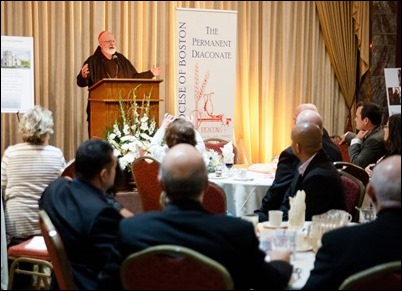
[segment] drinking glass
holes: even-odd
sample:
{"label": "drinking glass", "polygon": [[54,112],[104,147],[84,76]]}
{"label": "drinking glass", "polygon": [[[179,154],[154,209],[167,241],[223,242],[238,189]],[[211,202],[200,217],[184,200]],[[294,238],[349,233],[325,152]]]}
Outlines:
{"label": "drinking glass", "polygon": [[376,216],[376,212],[374,208],[373,207],[369,207],[367,208],[360,208],[359,211],[359,222],[362,223],[366,223],[375,220]]}
{"label": "drinking glass", "polygon": [[231,176],[231,168],[233,167],[234,161],[234,154],[230,155],[224,156],[224,162],[228,170],[228,176]]}

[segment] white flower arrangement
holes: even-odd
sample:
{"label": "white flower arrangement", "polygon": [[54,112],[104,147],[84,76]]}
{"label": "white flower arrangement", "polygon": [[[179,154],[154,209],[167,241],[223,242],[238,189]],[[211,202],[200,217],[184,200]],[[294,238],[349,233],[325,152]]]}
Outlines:
{"label": "white flower arrangement", "polygon": [[217,152],[212,149],[208,149],[206,152],[206,155],[209,161],[208,165],[207,166],[208,172],[215,172],[217,167],[221,165],[222,163],[223,158],[221,154]]}
{"label": "white flower arrangement", "polygon": [[132,101],[123,104],[120,92],[119,97],[119,102],[121,118],[120,122],[116,121],[114,124],[112,130],[107,131],[107,139],[114,149],[114,155],[119,158],[119,162],[121,169],[130,172],[133,161],[137,158],[149,152],[149,147],[151,139],[155,132],[156,128],[155,117],[149,118],[151,90],[148,96],[144,96],[140,107],[137,103],[136,96],[136,90],[141,84],[132,90]]}

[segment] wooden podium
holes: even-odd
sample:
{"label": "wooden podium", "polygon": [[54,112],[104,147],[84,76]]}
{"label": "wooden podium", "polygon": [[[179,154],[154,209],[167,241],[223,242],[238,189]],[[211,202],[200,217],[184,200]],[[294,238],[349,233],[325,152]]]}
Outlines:
{"label": "wooden podium", "polygon": [[141,105],[141,103],[150,93],[152,91],[150,98],[150,110],[149,117],[154,117],[158,127],[159,119],[159,102],[163,100],[159,100],[159,84],[164,80],[144,79],[117,79],[103,79],[98,82],[89,88],[89,100],[88,98],[90,115],[89,122],[89,134],[90,138],[100,138],[105,139],[107,130],[112,128],[116,121],[121,122],[121,113],[119,103],[119,94],[124,104],[133,101],[133,90],[139,85],[135,92],[136,96],[137,104]]}

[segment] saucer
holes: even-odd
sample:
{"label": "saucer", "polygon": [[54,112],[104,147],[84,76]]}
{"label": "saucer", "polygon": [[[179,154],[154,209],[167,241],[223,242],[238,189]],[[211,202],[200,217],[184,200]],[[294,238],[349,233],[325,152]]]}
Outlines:
{"label": "saucer", "polygon": [[248,177],[245,178],[235,177],[234,180],[239,181],[251,181],[255,179],[252,178],[246,178]]}
{"label": "saucer", "polygon": [[223,175],[219,177],[217,177],[215,173],[212,173],[208,175],[209,179],[225,179],[229,177],[227,175]]}
{"label": "saucer", "polygon": [[272,228],[270,229],[281,228],[286,228],[288,227],[288,223],[287,221],[283,221],[280,226],[272,226],[269,221],[264,221],[266,222],[262,222],[261,225],[266,228]]}
{"label": "saucer", "polygon": [[306,246],[302,247],[298,247],[296,248],[296,252],[307,252],[312,250],[313,249],[312,246]]}

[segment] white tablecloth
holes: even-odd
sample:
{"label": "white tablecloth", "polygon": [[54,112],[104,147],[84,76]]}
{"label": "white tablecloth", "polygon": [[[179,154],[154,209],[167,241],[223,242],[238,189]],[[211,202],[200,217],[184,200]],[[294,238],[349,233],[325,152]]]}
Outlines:
{"label": "white tablecloth", "polygon": [[274,174],[265,174],[251,171],[247,171],[247,176],[248,180],[241,180],[237,178],[237,169],[232,169],[233,174],[229,177],[225,176],[222,178],[217,178],[214,172],[209,175],[209,180],[221,186],[225,190],[227,201],[227,211],[234,216],[240,216],[246,214],[253,213],[253,211],[261,206],[261,202],[267,191],[272,184],[274,178]]}

